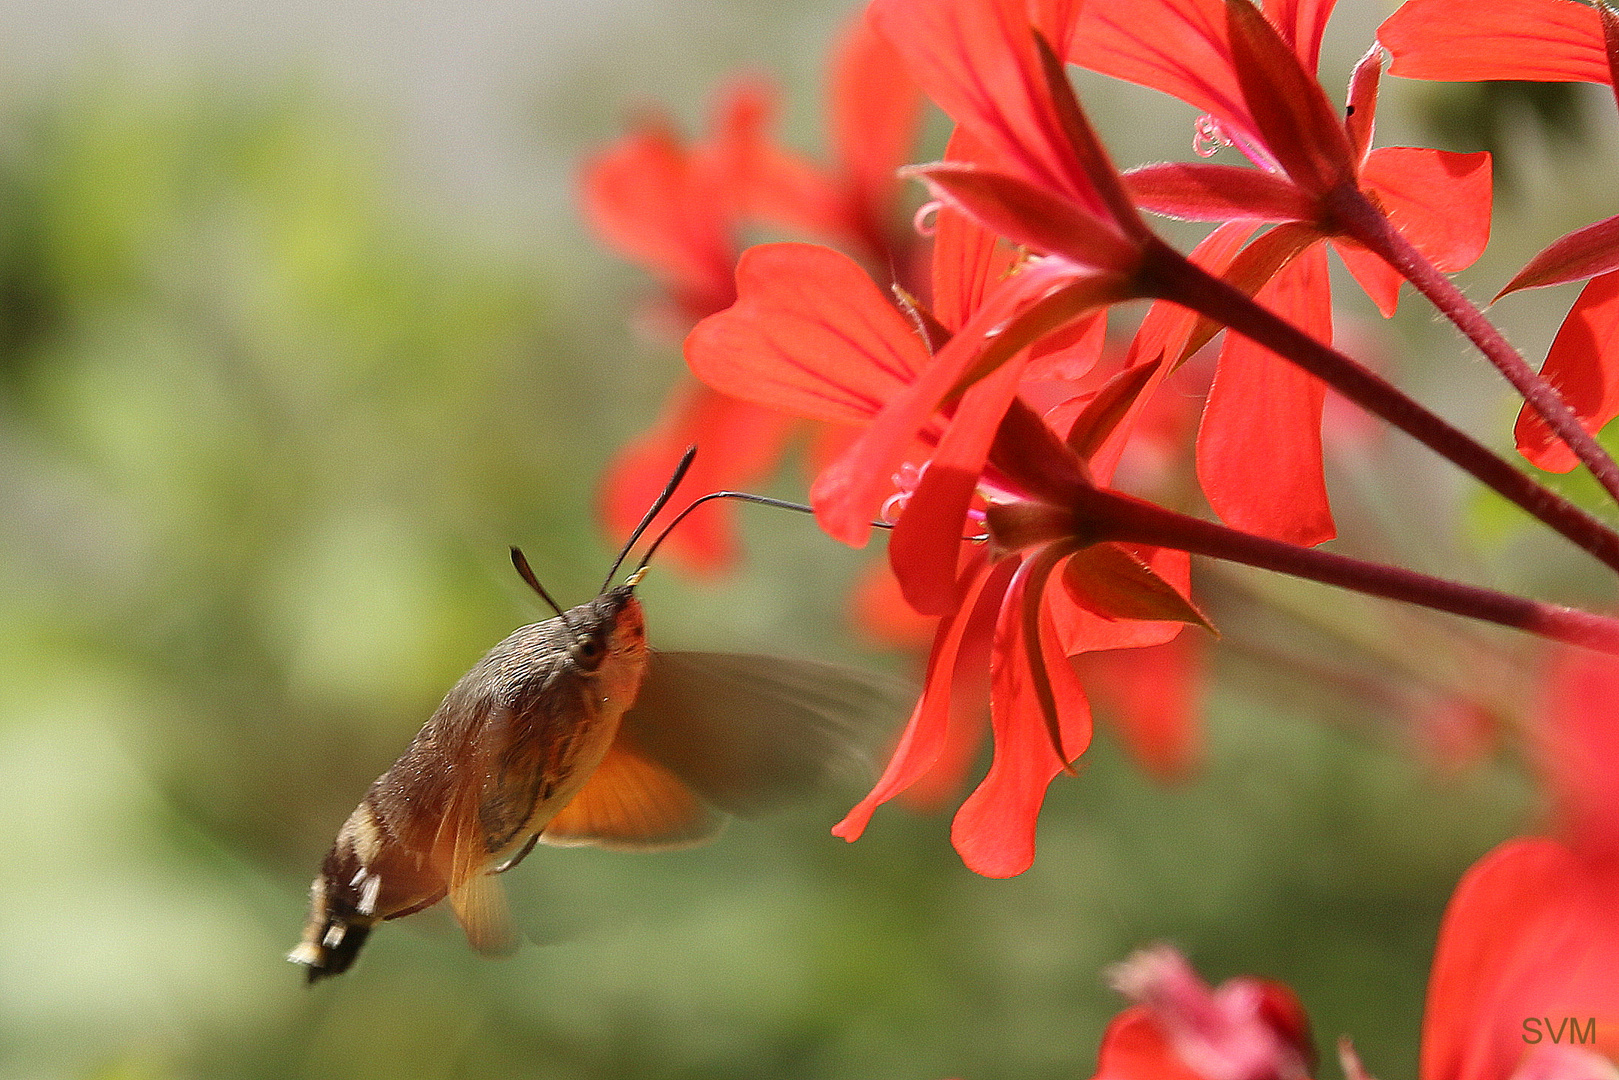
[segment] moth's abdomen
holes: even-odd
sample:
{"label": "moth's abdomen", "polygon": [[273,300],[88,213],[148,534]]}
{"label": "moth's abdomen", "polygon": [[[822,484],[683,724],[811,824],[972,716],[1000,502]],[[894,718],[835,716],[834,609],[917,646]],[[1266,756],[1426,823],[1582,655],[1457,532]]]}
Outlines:
{"label": "moth's abdomen", "polygon": [[447,888],[442,873],[432,868],[431,861],[406,850],[380,823],[369,794],[345,823],[322,865],[321,874],[312,885],[311,910],[301,941],[287,959],[307,966],[309,982],[347,970],[377,922],[414,912],[439,901]]}
{"label": "moth's abdomen", "polygon": [[[308,983],[312,984],[323,978],[342,973],[350,967],[369,934],[373,924],[336,919],[312,919],[303,939],[288,956],[289,960],[307,966],[306,978]],[[319,890],[324,882],[317,879],[314,888]]]}
{"label": "moth's abdomen", "polygon": [[310,918],[290,960],[305,965],[311,982],[347,969],[376,923],[415,912],[447,897],[474,947],[494,955],[515,944],[500,887],[487,875],[520,860],[549,822],[577,794],[604,760],[625,711],[634,702],[648,663],[642,612],[630,589],[620,587],[555,619],[521,628],[494,647],[453,688],[398,761],[376,781],[342,827],[314,885]]}

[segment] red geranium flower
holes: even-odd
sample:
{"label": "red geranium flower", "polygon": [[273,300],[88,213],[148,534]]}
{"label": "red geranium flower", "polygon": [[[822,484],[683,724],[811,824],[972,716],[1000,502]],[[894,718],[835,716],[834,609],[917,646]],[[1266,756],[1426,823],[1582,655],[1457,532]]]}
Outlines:
{"label": "red geranium flower", "polygon": [[974,277],[973,308],[906,388],[892,397],[847,453],[819,476],[811,494],[823,528],[846,543],[864,543],[870,524],[912,442],[943,406],[952,406],[945,431],[893,540],[894,563],[911,603],[926,614],[953,611],[958,598],[953,551],[997,424],[1015,396],[1020,369],[1033,359],[1028,345],[1118,300],[1143,294],[1135,278],[1145,243],[1155,242],[1130,203],[1039,29],[1058,38],[1070,20],[1056,3],[1031,12],[1021,0],[878,1],[871,17],[890,37],[915,80],[961,122],[947,161],[914,169],[947,203],[971,215],[991,232],[1049,257],[1024,259],[1016,272],[997,281]]}
{"label": "red geranium flower", "polygon": [[[1180,218],[1244,223],[1244,242],[1262,222],[1287,223],[1256,239],[1235,268],[1239,283],[1267,307],[1327,343],[1332,340],[1331,301],[1322,241],[1329,241],[1385,314],[1392,314],[1402,279],[1399,272],[1350,237],[1339,207],[1344,189],[1363,191],[1407,238],[1441,270],[1458,270],[1476,259],[1488,240],[1490,197],[1489,157],[1407,147],[1371,148],[1379,62],[1374,52],[1358,65],[1349,90],[1349,116],[1341,121],[1315,79],[1321,36],[1334,2],[1265,2],[1263,14],[1246,0],[1087,0],[1065,57],[1079,65],[1168,92],[1208,112],[1199,124],[1199,153],[1235,145],[1258,169],[1181,162],[1146,166],[1125,174],[1130,194],[1146,209]],[[1238,527],[1309,546],[1332,537],[1334,529],[1321,470],[1322,384],[1239,334],[1225,341],[1198,438],[1198,469],[1205,493],[1221,518]]]}
{"label": "red geranium flower", "polygon": [[[881,780],[833,831],[851,841],[860,835],[878,805],[933,775],[958,741],[960,717],[951,709],[958,683],[969,666],[974,642],[989,639],[991,647],[993,760],[988,774],[963,803],[952,825],[952,842],[969,868],[988,876],[1007,877],[1027,869],[1035,854],[1035,827],[1047,785],[1088,746],[1092,720],[1082,684],[1067,658],[1092,651],[1132,649],[1161,644],[1177,635],[1181,622],[1207,623],[1185,597],[1189,565],[1185,553],[1086,541],[1065,517],[1071,487],[1090,484],[1086,463],[1025,406],[1014,402],[997,435],[991,470],[997,482],[985,512],[991,550],[968,550],[961,567],[962,603],[941,621],[930,656],[923,695]],[[1185,729],[1173,723],[1161,732],[1136,731],[1139,741],[1153,745],[1146,755],[1168,763],[1181,753]],[[1123,413],[1106,389],[1090,397],[1093,408],[1076,423],[1075,432],[1092,432]],[[1039,475],[1023,475],[1018,464],[1038,461]],[[1141,382],[1129,372],[1113,388]]]}
{"label": "red geranium flower", "polygon": [[[1047,784],[1089,744],[1091,716],[1068,655],[1160,643],[1175,635],[1186,612],[1187,557],[1181,552],[1130,552],[1110,544],[1086,548],[1067,537],[1009,541],[993,551],[962,541],[969,501],[990,498],[991,534],[998,509],[1029,497],[1017,466],[985,469],[1003,414],[1012,409],[1044,439],[1031,455],[1060,471],[1051,449],[1084,481],[1086,467],[1079,456],[1014,399],[1029,360],[1003,364],[962,394],[949,417],[928,412],[900,449],[913,464],[891,553],[905,590],[944,612],[935,637],[923,696],[881,781],[835,830],[850,840],[858,836],[877,804],[958,764],[963,717],[953,706],[959,686],[989,648],[995,754],[990,770],[956,815],[952,840],[970,868],[994,877],[1021,873],[1033,858],[1035,821]],[[876,425],[927,376],[962,335],[986,324],[985,311],[1017,314],[1018,278],[1042,270],[1026,262],[1004,279],[1008,261],[983,230],[949,209],[941,210],[935,246],[937,314],[913,305],[910,319],[845,255],[808,245],[769,244],[749,250],[738,265],[738,304],[700,324],[687,339],[687,359],[699,377],[723,390],[806,417],[847,424]],[[1136,370],[1111,397],[1091,395],[1113,432],[1144,382]],[[1092,335],[1063,345],[1069,368],[1083,371],[1093,362],[1100,341]],[[1121,608],[1141,588],[1152,592],[1166,607]],[[966,481],[964,491],[929,484],[936,469]],[[951,338],[932,356],[918,323]],[[894,496],[897,480],[887,477],[878,493]],[[924,526],[904,531],[919,516]],[[1049,352],[1043,370],[1057,365]]]}

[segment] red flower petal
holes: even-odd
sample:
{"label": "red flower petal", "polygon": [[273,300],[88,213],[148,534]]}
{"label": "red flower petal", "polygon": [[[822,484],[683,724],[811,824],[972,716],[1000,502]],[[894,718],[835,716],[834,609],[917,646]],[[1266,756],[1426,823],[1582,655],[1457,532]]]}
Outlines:
{"label": "red flower petal", "polygon": [[731,267],[734,255],[727,198],[716,187],[716,180],[693,159],[664,118],[655,115],[586,162],[580,177],[583,211],[593,227],[610,247],[652,271],[695,318],[726,307],[732,298]]}
{"label": "red flower petal", "polygon": [[[699,384],[688,383],[674,392],[654,427],[620,451],[604,475],[600,510],[610,535],[621,541],[628,536],[662,490],[687,447],[695,444],[700,449],[675,497],[650,528],[653,535],[693,497],[712,491],[749,488],[761,482],[773,470],[795,422],[790,417],[729,398]],[[694,570],[713,572],[734,559],[736,542],[731,521],[732,508],[720,500],[696,509],[670,537],[664,549]]]}
{"label": "red flower petal", "polygon": [[1392,317],[1396,313],[1401,286],[1406,282],[1400,271],[1359,243],[1340,236],[1332,239],[1330,243],[1361,288],[1374,303],[1385,318]]}
{"label": "red flower petal", "polygon": [[991,462],[1012,485],[1029,495],[1030,502],[1011,501],[987,508],[991,519],[1004,510],[1010,517],[1007,523],[1017,530],[1032,526],[1037,533],[1050,526],[1058,530],[1045,537],[1028,539],[1018,546],[1030,546],[1051,539],[1071,539],[1078,522],[1061,508],[1071,505],[1077,493],[1093,485],[1085,463],[1072,452],[1040,414],[1019,398],[1012,402],[1001,422],[989,455]]}
{"label": "red flower petal", "polygon": [[1063,585],[1070,598],[1081,607],[1110,622],[1144,621],[1149,622],[1166,621],[1194,624],[1213,631],[1207,619],[1181,591],[1161,578],[1146,562],[1118,544],[1098,543],[1085,548],[1068,559],[1063,576]]}
{"label": "red flower petal", "polygon": [[[1076,602],[1066,588],[1054,588],[1047,593],[1046,603],[1063,652],[1070,657],[1092,651],[1156,646],[1175,638],[1185,625],[1177,621],[1119,619],[1104,618]],[[1156,574],[1184,597],[1190,594],[1190,557],[1183,551],[1125,545],[1134,555],[1149,565]]]}
{"label": "red flower petal", "polygon": [[1311,72],[1306,70],[1295,52],[1250,0],[1225,0],[1233,62],[1249,111],[1265,146],[1293,180],[1309,194],[1323,194],[1354,176],[1357,159],[1335,110]]}
{"label": "red flower petal", "polygon": [[1611,76],[1599,18],[1594,8],[1569,0],[1408,0],[1378,30],[1378,39],[1394,57],[1389,73],[1408,78],[1464,81],[1487,80],[1578,81],[1609,83]]}
{"label": "red flower petal", "polygon": [[[1321,426],[1324,384],[1244,337],[1233,333],[1226,338],[1197,439],[1197,472],[1210,505],[1224,521],[1235,527],[1302,545],[1317,545],[1335,535],[1322,471]],[[1331,342],[1331,306],[1324,251],[1317,245],[1295,259],[1260,292],[1257,300],[1321,341]]]}
{"label": "red flower petal", "polygon": [[[1130,345],[1130,364],[1137,364],[1162,356],[1166,371],[1176,367],[1211,338],[1221,328],[1217,324],[1178,304],[1167,301],[1154,301]],[[1189,256],[1192,262],[1216,276],[1225,276],[1239,252],[1259,226],[1251,222],[1231,222],[1217,228],[1201,241]],[[1093,463],[1099,477],[1111,477],[1113,462]],[[1196,343],[1192,343],[1194,331],[1201,323],[1207,328]]]}
{"label": "red flower petal", "polygon": [[[932,260],[933,311],[942,324],[952,332],[958,330],[983,303],[989,290],[1013,270],[1017,257],[1010,245],[1000,241],[998,235],[955,207],[941,204],[937,215]],[[967,162],[981,160],[982,148],[964,128],[957,127],[945,152],[948,162]]]}
{"label": "red flower petal", "polygon": [[[1608,1055],[1573,1045],[1544,1042],[1531,1048],[1514,1074],[1512,1080],[1614,1080],[1619,1071]],[[1564,1020],[1561,1030],[1549,1024],[1539,1030],[1547,1033],[1541,1037],[1573,1037],[1572,1030],[1580,1026],[1574,1020]]]}
{"label": "red flower petal", "polygon": [[[1047,786],[1063,767],[1054,752],[1027,660],[1021,604],[1041,602],[1039,597],[1025,594],[1040,560],[1028,559],[1019,568],[1007,592],[997,625],[992,670],[992,724],[995,746],[989,773],[962,805],[952,824],[952,842],[968,868],[987,877],[1010,877],[1025,871],[1034,859],[1036,822]],[[1056,703],[1064,751],[1076,757],[1088,744],[1092,733],[1089,708],[1077,676],[1056,645],[1054,628],[1042,612],[1039,642]]]}
{"label": "red flower petal", "polygon": [[818,476],[811,489],[811,499],[824,532],[843,542],[859,547],[868,538],[871,518],[894,485],[892,478],[918,434],[940,404],[992,349],[1006,349],[997,364],[1028,342],[1018,329],[1018,320],[1035,309],[1050,296],[1073,284],[1073,274],[1062,265],[1035,263],[1000,284],[964,328],[947,343],[909,385],[891,399],[851,448]]}
{"label": "red flower petal", "polygon": [[950,740],[952,685],[956,676],[957,660],[974,621],[981,617],[980,607],[987,604],[989,612],[997,611],[1017,563],[1007,559],[993,565],[982,559],[968,568],[962,604],[957,611],[940,622],[930,656],[922,696],[883,774],[870,793],[832,829],[833,834],[852,842],[862,834],[877,806],[889,800],[922,777],[934,765]]}
{"label": "red flower petal", "polygon": [[961,650],[951,696],[951,716],[945,740],[932,766],[896,797],[903,805],[915,812],[933,813],[955,803],[966,789],[968,778],[989,735],[990,659],[993,628],[991,619],[975,619]]}
{"label": "red flower petal", "polygon": [[1214,221],[1253,220],[1265,221],[1312,220],[1318,215],[1317,203],[1304,195],[1297,186],[1283,178],[1251,168],[1203,163],[1165,163],[1139,167],[1123,174],[1127,189],[1142,209],[1166,216],[1187,220]]}
{"label": "red flower petal", "polygon": [[959,403],[948,427],[889,540],[889,559],[909,605],[924,615],[945,615],[955,610],[959,597],[955,561],[965,531],[967,511],[1000,420],[1016,393],[1025,362],[1010,362],[968,390]]}
{"label": "red flower petal", "polygon": [[[1057,408],[1045,414],[1047,423],[1055,431],[1067,430],[1063,440],[1078,458],[1088,463],[1105,448],[1128,437],[1129,422],[1139,413],[1138,405],[1161,381],[1164,364],[1160,355],[1146,362],[1127,366],[1113,376],[1094,393],[1073,398],[1059,415]],[[1052,422],[1054,414],[1069,418],[1064,427]]]}
{"label": "red flower petal", "polygon": [[721,100],[713,124],[714,135],[704,150],[703,164],[729,196],[726,208],[733,219],[750,218],[818,235],[836,235],[852,233],[844,197],[823,168],[803,156],[782,147],[769,137],[776,110],[773,100],[758,92],[750,96],[733,94]]}
{"label": "red flower petal", "polygon": [[851,620],[864,638],[879,646],[919,653],[931,644],[940,620],[917,614],[904,599],[886,558],[872,558],[860,573],[850,593]]}
{"label": "red flower petal", "polygon": [[1125,1009],[1109,1024],[1100,1046],[1097,1072],[1092,1080],[1208,1080],[1202,1074],[1192,1070],[1172,1045],[1158,1022],[1152,1009],[1143,1004]]}
{"label": "red flower petal", "polygon": [[1541,769],[1556,799],[1563,829],[1572,849],[1591,861],[1619,869],[1619,802],[1612,797],[1619,777],[1619,724],[1613,723],[1619,708],[1619,660],[1603,654],[1567,649],[1559,651],[1548,675],[1541,710],[1538,753]]}
{"label": "red flower petal", "polygon": [[1045,68],[1035,46],[1031,26],[1060,49],[1072,26],[1071,2],[1060,0],[1031,5],[1022,0],[876,0],[871,9],[873,19],[901,53],[911,74],[939,106],[1025,179],[1072,199],[1096,214],[1105,214],[1105,205],[1086,173],[1053,102]]}
{"label": "red flower petal", "polygon": [[1023,391],[1032,397],[1039,392],[1038,383],[1057,384],[1057,392],[1065,395],[1095,368],[1105,350],[1107,335],[1107,311],[1103,309],[1078,318],[1036,342],[1030,349],[1030,363],[1024,374]]}
{"label": "red flower petal", "polygon": [[1619,217],[1612,217],[1572,232],[1554,242],[1536,256],[1497,294],[1496,299],[1518,290],[1548,286],[1593,277],[1619,268]]}
{"label": "red flower petal", "polygon": [[1034,251],[1059,255],[1082,267],[1129,273],[1139,262],[1139,245],[1124,236],[1109,220],[1034,183],[968,163],[939,163],[906,170],[926,181],[936,196],[955,206],[997,234]]}
{"label": "red flower petal", "polygon": [[1327,23],[1336,4],[1336,0],[1265,0],[1263,6],[1265,14],[1293,50],[1307,70],[1313,72],[1318,69],[1321,40]]}
{"label": "red flower petal", "polygon": [[1139,951],[1110,971],[1110,980],[1117,990],[1153,1010],[1153,1016],[1175,1054],[1205,1080],[1302,1080],[1316,1064],[1308,1017],[1292,991],[1282,984],[1249,977],[1233,978],[1211,989],[1172,946],[1161,946]]}
{"label": "red flower petal", "polygon": [[1219,118],[1222,124],[1235,128],[1238,135],[1257,133],[1233,69],[1224,2],[1214,0],[1086,0],[1066,58],[1073,64],[1165,92]]}
{"label": "red flower petal", "polygon": [[1602,1021],[1619,1015],[1619,922],[1612,917],[1619,902],[1619,881],[1610,870],[1600,874],[1555,840],[1519,839],[1502,844],[1472,867],[1457,886],[1441,925],[1424,1016],[1420,1080],[1502,1080],[1513,1076],[1525,1054],[1526,1019],[1598,1016],[1596,1051],[1612,1056],[1619,1048],[1615,1032]]}
{"label": "red flower petal", "polygon": [[921,91],[906,75],[897,52],[877,30],[865,10],[856,16],[836,48],[831,66],[830,121],[834,154],[847,179],[856,225],[870,236],[874,255],[884,252],[899,183],[896,172],[908,159],[920,128],[923,101]]}
{"label": "red flower petal", "polygon": [[[1169,93],[1214,116],[1252,159],[1279,163],[1290,156],[1310,161],[1343,137],[1329,106],[1321,112],[1325,99],[1310,74],[1316,67],[1322,30],[1333,5],[1321,0],[1272,0],[1265,5],[1270,22],[1245,0],[1237,17],[1250,10],[1256,22],[1281,28],[1271,33],[1292,56],[1287,65],[1301,74],[1283,72],[1276,56],[1265,59],[1253,73],[1254,86],[1243,90],[1226,5],[1220,0],[1091,0],[1084,6],[1067,59],[1081,66]],[[1308,115],[1304,143],[1297,142],[1299,131],[1284,132],[1275,125],[1275,114],[1302,108]],[[1257,103],[1275,130],[1262,135],[1264,127],[1254,113]],[[1268,145],[1270,139],[1285,139],[1284,145]]]}
{"label": "red flower petal", "polygon": [[[1246,242],[1256,231],[1255,223],[1237,221],[1218,227],[1191,252],[1191,261],[1252,296],[1300,254],[1320,239],[1314,226],[1287,221],[1266,231],[1250,243]],[[1130,348],[1131,361],[1161,353],[1174,368],[1185,362],[1223,329],[1222,324],[1172,303],[1157,301],[1149,311]]]}
{"label": "red flower petal", "polygon": [[1375,195],[1392,223],[1437,268],[1448,273],[1470,266],[1482,253],[1489,241],[1492,194],[1491,156],[1485,152],[1463,154],[1434,149],[1407,147],[1382,147],[1370,152],[1360,174],[1363,188]]}
{"label": "red flower petal", "polygon": [[[1492,166],[1488,152],[1462,154],[1425,148],[1386,147],[1372,150],[1362,165],[1361,185],[1378,203],[1398,230],[1441,271],[1452,272],[1473,264],[1489,241],[1492,194]],[[1333,245],[1359,283],[1387,318],[1395,312],[1402,275],[1366,248],[1340,237]]]}
{"label": "red flower petal", "polygon": [[958,650],[950,686],[950,716],[945,741],[932,765],[897,796],[908,808],[929,813],[958,802],[967,787],[967,779],[989,737],[990,666],[996,614],[1014,566],[1006,565],[999,586],[992,582],[978,599]]}
{"label": "red flower petal", "polygon": [[838,238],[855,245],[866,242],[867,236],[862,223],[854,220],[847,194],[821,166],[798,154],[775,146],[763,146],[748,160],[734,163],[740,175],[747,175],[749,182],[741,197],[740,214],[747,219],[768,223],[795,234]]}
{"label": "red flower petal", "polygon": [[1346,106],[1345,127],[1356,160],[1363,163],[1370,148],[1374,132],[1378,90],[1384,54],[1382,48],[1375,43],[1356,65],[1352,73]]}
{"label": "red flower petal", "polygon": [[[1296,222],[1284,222],[1269,229],[1237,252],[1219,272],[1226,281],[1250,296],[1254,295],[1302,253],[1319,241],[1319,231],[1312,225]],[[1209,342],[1223,328],[1221,324],[1202,315],[1181,348],[1183,360]],[[1214,258],[1225,251],[1235,234],[1221,238],[1217,244],[1209,244],[1223,234],[1217,229],[1192,255],[1210,259],[1205,268],[1215,273]],[[1245,223],[1233,223],[1223,228],[1241,225],[1252,231]],[[1205,255],[1205,245],[1210,245]]]}
{"label": "red flower petal", "polygon": [[[1559,391],[1584,428],[1594,434],[1619,414],[1619,270],[1592,279],[1581,292],[1554,339],[1540,374]],[[1521,409],[1514,431],[1520,453],[1538,467],[1549,471],[1568,472],[1578,463],[1572,452],[1554,435],[1540,417],[1525,406]]]}
{"label": "red flower petal", "polygon": [[738,300],[734,306],[702,321],[686,339],[686,359],[693,372],[710,385],[730,395],[804,417],[847,423],[865,423],[914,378],[927,362],[926,351],[909,323],[855,262],[834,250],[812,245],[784,243],[754,246],[744,253],[736,269]]}

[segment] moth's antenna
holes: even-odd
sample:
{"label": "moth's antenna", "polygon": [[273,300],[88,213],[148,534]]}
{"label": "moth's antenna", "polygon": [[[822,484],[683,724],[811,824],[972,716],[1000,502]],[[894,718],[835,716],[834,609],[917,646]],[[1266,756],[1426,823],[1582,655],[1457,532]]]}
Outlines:
{"label": "moth's antenna", "polygon": [[[813,508],[807,505],[750,493],[731,491],[720,491],[701,496],[683,508],[656,538],[648,549],[631,577],[638,580],[658,548],[680,522],[696,508],[709,501],[726,498],[810,514],[814,512]],[[876,528],[893,529],[893,523],[874,521],[870,524]]]}
{"label": "moth's antenna", "polygon": [[514,546],[510,549],[512,563],[522,579],[566,622],[566,616],[563,610],[539,582],[520,548]]}
{"label": "moth's antenna", "polygon": [[[696,444],[687,448],[662,492],[633,531],[614,561],[599,591],[604,593],[631,550],[654,519],[666,505],[687,472],[697,451]],[[679,517],[689,511],[689,506]],[[662,535],[667,535],[667,527]]]}

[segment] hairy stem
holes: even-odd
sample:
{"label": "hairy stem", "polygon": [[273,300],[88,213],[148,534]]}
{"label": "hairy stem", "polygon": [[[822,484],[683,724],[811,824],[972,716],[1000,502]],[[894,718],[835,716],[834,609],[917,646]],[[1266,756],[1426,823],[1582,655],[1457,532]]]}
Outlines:
{"label": "hairy stem", "polygon": [[1427,260],[1357,188],[1345,186],[1329,196],[1335,222],[1353,238],[1386,260],[1473,343],[1585,466],[1608,493],[1619,502],[1619,465],[1583,426],[1556,389],[1536,372],[1473,303],[1442,273]]}
{"label": "hairy stem", "polygon": [[1619,620],[1438,578],[1401,568],[1370,562],[1266,538],[1182,514],[1121,493],[1085,487],[1077,493],[1075,511],[1087,533],[1109,540],[1160,546],[1239,563],[1509,627],[1551,639],[1619,655]]}
{"label": "hairy stem", "polygon": [[1244,335],[1325,382],[1346,397],[1421,442],[1610,567],[1619,571],[1619,534],[1588,513],[1556,494],[1362,365],[1298,329],[1228,283],[1200,268],[1165,244],[1148,244],[1143,260],[1140,279],[1156,296],[1185,305]]}

